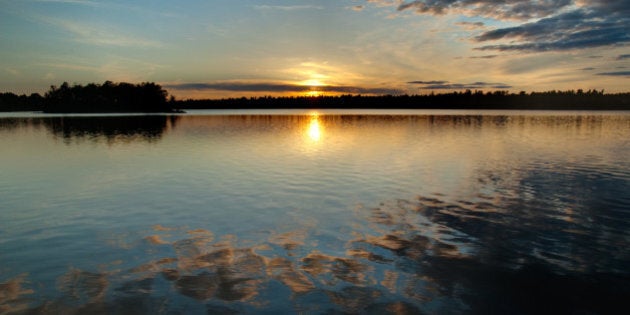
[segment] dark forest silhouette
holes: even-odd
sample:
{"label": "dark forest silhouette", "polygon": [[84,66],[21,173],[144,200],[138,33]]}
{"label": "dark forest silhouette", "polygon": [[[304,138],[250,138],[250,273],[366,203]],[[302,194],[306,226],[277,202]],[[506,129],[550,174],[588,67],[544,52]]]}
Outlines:
{"label": "dark forest silhouette", "polygon": [[167,100],[168,92],[157,84],[148,82],[139,84],[106,82],[102,84],[70,85],[65,81],[60,87],[52,86],[43,97],[35,92],[29,96],[10,93],[0,93],[0,111],[41,111],[49,113],[81,113],[142,112],[146,113],[175,112],[179,109],[304,109],[312,108],[329,109],[359,108],[364,109],[517,109],[586,110],[630,110],[630,92],[611,94],[606,94],[602,91],[592,90],[585,91],[581,90],[510,93],[506,91],[491,91],[487,92],[470,90],[446,93],[419,95],[383,95],[377,96],[355,95],[328,96],[264,97],[189,100]]}
{"label": "dark forest silhouette", "polygon": [[150,82],[135,84],[122,82],[118,83],[107,81],[102,84],[91,83],[84,86],[76,84],[71,87],[66,81],[59,87],[51,86],[49,91],[43,96],[36,94],[18,96],[12,93],[6,93],[0,94],[0,111],[41,111],[49,113],[97,113],[120,112],[144,112],[148,113],[167,112],[173,112],[172,103],[167,101],[167,91],[157,84]]}
{"label": "dark forest silhouette", "polygon": [[0,112],[23,111],[41,111],[43,108],[43,104],[44,98],[38,93],[34,93],[28,96],[24,94],[22,95],[17,95],[10,92],[0,93]]}
{"label": "dark forest silhouette", "polygon": [[44,97],[43,108],[44,112],[118,112],[171,112],[172,110],[167,101],[167,97],[168,93],[161,86],[154,83],[145,83],[137,84],[123,83],[115,83],[107,81],[101,85],[92,83],[85,86],[75,85],[71,87],[65,82],[58,88],[53,85]]}
{"label": "dark forest silhouette", "polygon": [[374,96],[352,95],[330,96],[271,97],[233,98],[214,100],[191,100],[177,101],[177,108],[188,109],[287,109],[295,108],[304,109],[310,108],[331,109],[484,109],[532,109],[543,110],[547,109],[560,110],[630,110],[630,93],[606,94],[602,91],[591,90],[534,92],[530,93],[522,92],[517,94],[500,91],[486,92],[465,90],[467,91],[438,94],[433,93],[425,95],[404,95],[396,96],[390,95]]}

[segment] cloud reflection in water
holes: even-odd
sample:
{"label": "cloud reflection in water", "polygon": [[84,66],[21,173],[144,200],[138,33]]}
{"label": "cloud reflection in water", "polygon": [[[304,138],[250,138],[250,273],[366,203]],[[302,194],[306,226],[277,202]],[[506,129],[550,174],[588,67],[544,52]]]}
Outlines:
{"label": "cloud reflection in water", "polygon": [[[3,308],[20,313],[163,313],[191,312],[254,313],[260,310],[314,313],[439,313],[443,312],[500,313],[540,311],[541,307],[554,312],[606,312],[615,307],[627,307],[628,284],[627,261],[627,199],[615,197],[628,189],[628,174],[618,170],[599,169],[597,158],[612,158],[624,148],[607,150],[589,162],[560,159],[561,164],[551,164],[535,154],[546,157],[586,151],[595,144],[613,145],[629,122],[619,117],[610,128],[602,117],[490,116],[425,116],[377,117],[367,116],[267,116],[183,117],[175,132],[194,134],[200,142],[215,137],[207,152],[228,154],[222,161],[236,162],[246,175],[232,182],[237,188],[242,178],[251,179],[253,174],[277,184],[276,179],[293,179],[259,171],[262,163],[270,163],[286,154],[305,165],[303,174],[318,179],[331,173],[326,169],[316,174],[312,171],[331,166],[321,160],[327,154],[348,167],[356,167],[363,157],[383,156],[379,161],[408,162],[397,157],[406,154],[433,166],[435,160],[443,161],[444,169],[414,174],[427,180],[418,189],[419,196],[355,206],[353,221],[338,231],[322,229],[323,219],[309,218],[310,205],[294,213],[296,224],[278,225],[278,217],[269,218],[271,228],[253,223],[244,227],[261,230],[237,232],[203,223],[197,229],[164,223],[136,236],[117,249],[142,257],[105,267],[73,266],[59,278],[56,297],[36,305],[42,289],[29,282],[29,275],[7,280],[0,286]],[[250,167],[234,158],[231,144],[245,140],[247,152],[255,152],[257,159]],[[367,177],[389,175],[367,163],[352,173],[359,180],[343,179],[354,185]],[[303,189],[316,196],[322,190],[333,194],[340,185],[319,189],[328,183],[315,180],[303,183]],[[563,140],[553,134],[581,136],[599,134],[557,149]],[[325,142],[326,150],[314,150],[306,159],[299,150]],[[530,152],[524,155],[508,155],[505,143],[522,145],[514,149]],[[413,148],[395,141],[406,136],[420,139]],[[450,141],[466,147],[467,160],[457,156],[462,148],[442,145]],[[483,162],[463,166],[458,173],[450,169],[471,160]],[[320,142],[315,143],[309,130],[318,129]],[[283,145],[271,145],[263,140],[280,138]],[[295,182],[289,180],[284,187],[295,194]],[[393,144],[395,155],[383,149],[382,144]],[[365,139],[375,139],[374,144],[354,145]],[[80,135],[70,132],[70,139],[88,139]],[[477,137],[493,145],[478,146]],[[252,199],[260,203],[266,196],[256,195]],[[442,175],[449,180],[430,180]],[[261,191],[260,184],[249,192]],[[570,154],[587,160],[584,154]],[[269,208],[279,205],[270,200]]]}
{"label": "cloud reflection in water", "polygon": [[[538,224],[535,213],[518,219],[524,227],[499,228],[511,222],[515,209],[505,200],[484,200],[477,202],[448,202],[436,197],[419,196],[412,200],[394,200],[371,209],[358,209],[374,227],[370,235],[356,231],[357,238],[346,244],[345,255],[337,256],[314,250],[302,251],[311,238],[309,225],[286,233],[277,233],[251,247],[238,247],[235,236],[225,235],[216,240],[212,232],[201,229],[185,231],[188,237],[169,242],[178,228],[154,227],[155,234],[145,238],[149,247],[170,248],[176,257],[164,257],[131,269],[107,272],[90,272],[72,268],[58,280],[61,298],[30,310],[35,313],[103,311],[107,312],[134,311],[163,313],[178,307],[177,299],[171,296],[174,292],[201,302],[209,309],[230,312],[252,312],[271,305],[278,307],[279,300],[290,301],[284,308],[320,312],[324,311],[398,313],[416,313],[420,311],[487,311],[492,304],[494,311],[535,310],[525,301],[530,298],[542,299],[553,310],[607,310],[609,306],[589,303],[603,298],[616,306],[625,303],[620,298],[629,291],[622,284],[628,275],[621,275],[616,279],[604,274],[565,269],[562,264],[556,266],[538,258],[529,251],[529,245],[512,244],[516,239],[509,234],[547,228]],[[4,295],[15,301],[34,292],[11,285],[3,285]],[[491,214],[493,220],[484,219]],[[524,239],[535,241],[531,236]]]}

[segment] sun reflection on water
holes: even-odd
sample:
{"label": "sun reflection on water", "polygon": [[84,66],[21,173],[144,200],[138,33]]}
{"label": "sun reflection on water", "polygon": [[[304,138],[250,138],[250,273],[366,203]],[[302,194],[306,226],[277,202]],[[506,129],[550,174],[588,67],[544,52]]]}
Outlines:
{"label": "sun reflection on water", "polygon": [[321,140],[322,136],[322,128],[320,123],[318,114],[312,114],[308,127],[308,129],[307,134],[311,141],[318,142]]}

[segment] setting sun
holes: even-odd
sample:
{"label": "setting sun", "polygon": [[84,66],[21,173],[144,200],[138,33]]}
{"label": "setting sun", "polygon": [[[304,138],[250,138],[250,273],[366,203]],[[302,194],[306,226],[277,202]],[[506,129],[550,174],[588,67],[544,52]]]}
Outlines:
{"label": "setting sun", "polygon": [[308,87],[308,89],[304,94],[305,96],[312,97],[322,96],[324,92],[320,90],[321,87],[328,86],[324,82],[317,78],[318,77],[323,77],[323,75],[312,75],[315,77],[301,82],[300,85],[307,87]]}

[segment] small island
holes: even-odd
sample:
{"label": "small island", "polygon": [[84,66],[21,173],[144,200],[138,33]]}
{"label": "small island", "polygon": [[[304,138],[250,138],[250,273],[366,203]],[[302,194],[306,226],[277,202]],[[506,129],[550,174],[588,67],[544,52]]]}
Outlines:
{"label": "small island", "polygon": [[36,93],[29,95],[18,96],[12,93],[0,93],[0,111],[42,111],[46,113],[166,113],[178,112],[172,107],[173,103],[167,101],[168,92],[159,85],[151,82],[136,84],[122,82],[118,83],[107,81],[102,84],[91,83],[84,86],[77,84],[70,86],[66,81],[58,87],[52,85],[43,97]]}
{"label": "small island", "polygon": [[172,96],[168,98],[169,93],[158,84],[151,82],[136,84],[123,82],[117,83],[107,81],[102,84],[91,83],[84,86],[77,84],[70,86],[66,81],[58,87],[52,85],[43,97],[35,92],[29,96],[10,93],[0,93],[0,111],[41,111],[45,113],[178,113],[185,109],[478,109],[507,110],[630,110],[630,92],[609,94],[596,90],[579,90],[511,93],[503,90],[495,91],[468,90],[445,93],[434,93],[418,95],[351,95],[288,96],[274,96],[213,99],[195,99],[177,100]]}

